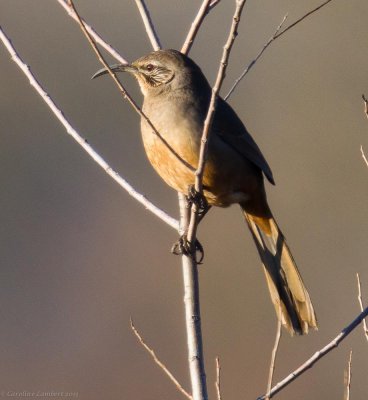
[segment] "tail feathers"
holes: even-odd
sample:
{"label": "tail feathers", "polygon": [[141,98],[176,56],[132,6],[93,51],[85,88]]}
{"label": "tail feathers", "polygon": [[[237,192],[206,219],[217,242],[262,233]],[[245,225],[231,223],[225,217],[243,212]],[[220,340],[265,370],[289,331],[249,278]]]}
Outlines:
{"label": "tail feathers", "polygon": [[266,278],[272,301],[275,307],[278,317],[286,328],[291,334],[307,334],[310,328],[317,328],[317,321],[311,300],[285,239],[275,221],[272,217],[268,218],[257,217],[249,214],[243,210],[247,222],[253,237],[262,261]]}

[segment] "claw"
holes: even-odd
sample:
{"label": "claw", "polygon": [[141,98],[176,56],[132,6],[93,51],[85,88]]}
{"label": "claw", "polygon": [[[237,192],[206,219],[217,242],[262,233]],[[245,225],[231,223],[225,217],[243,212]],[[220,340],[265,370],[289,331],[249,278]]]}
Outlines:
{"label": "claw", "polygon": [[[174,243],[171,249],[171,252],[176,255],[183,255],[194,257],[197,264],[202,264],[202,262],[204,258],[204,251],[203,247],[200,242],[196,239],[195,244],[194,254],[193,255],[191,242],[189,242],[185,234],[179,238],[177,242]],[[199,258],[195,257],[197,256],[197,251],[199,254]]]}
{"label": "claw", "polygon": [[191,207],[192,204],[196,204],[198,207],[198,215],[200,219],[202,219],[209,209],[210,207],[206,198],[203,194],[198,192],[195,188],[194,185],[190,185],[188,189],[188,193],[187,197],[188,203],[188,207]]}

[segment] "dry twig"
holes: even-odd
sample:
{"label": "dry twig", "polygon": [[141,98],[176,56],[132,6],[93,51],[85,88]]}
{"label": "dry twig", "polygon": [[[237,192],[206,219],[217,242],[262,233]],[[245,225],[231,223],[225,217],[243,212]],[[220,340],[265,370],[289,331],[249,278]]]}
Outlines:
{"label": "dry twig", "polygon": [[65,128],[67,132],[92,158],[98,165],[104,169],[106,173],[110,176],[133,197],[147,209],[157,216],[167,224],[177,230],[179,227],[179,222],[167,214],[152,203],[143,195],[139,193],[125,180],[87,143],[86,139],[82,138],[76,130],[71,125],[65,117],[63,113],[56,105],[49,95],[42,87],[30,70],[30,69],[22,60],[6,35],[0,27],[0,39],[4,44],[11,56],[13,60],[19,67],[30,81],[30,83],[42,98],[53,113]]}
{"label": "dry twig", "polygon": [[203,2],[198,12],[196,17],[193,22],[189,31],[182,47],[181,52],[186,55],[188,54],[192,46],[199,29],[206,15],[209,10],[209,5],[210,7],[211,0],[203,0]]}
{"label": "dry twig", "polygon": [[[282,333],[282,327],[281,318],[278,318],[277,325],[275,341],[275,343],[272,351],[271,358],[269,373],[267,389],[265,397],[266,400],[270,400],[270,394],[272,386],[273,376],[275,368],[275,362],[277,353],[279,346],[280,340]],[[279,310],[280,314],[281,310]]]}
{"label": "dry twig", "polygon": [[[360,307],[360,308],[362,312],[364,308],[363,306],[361,288],[361,284],[359,275],[357,272],[356,277],[357,275],[358,294],[358,300]],[[368,340],[368,331],[367,324],[365,319],[363,319],[362,324],[363,329],[367,342]]]}
{"label": "dry twig", "polygon": [[[128,64],[127,60],[126,60],[110,45],[99,36],[90,25],[88,25],[83,19],[83,22],[87,30],[94,40],[117,60],[122,64]],[[73,18],[77,23],[78,22],[78,18],[73,9],[69,6],[65,0],[57,0],[60,5],[65,9],[72,19]]]}
{"label": "dry twig", "polygon": [[352,377],[352,349],[350,352],[348,364],[348,369],[346,372],[345,383],[346,381],[346,393],[345,400],[350,400],[351,379]]}
{"label": "dry twig", "polygon": [[[339,345],[368,315],[368,306],[364,311],[357,316],[352,322],[341,331],[339,335],[338,335],[324,347],[318,351],[304,363],[298,368],[291,373],[284,379],[278,383],[271,389],[269,398],[271,398],[292,382],[302,374],[313,366],[317,362],[323,357]],[[257,398],[257,400],[265,400],[266,396],[264,395]]]}
{"label": "dry twig", "polygon": [[159,50],[162,48],[159,37],[158,36],[156,32],[148,9],[146,5],[144,0],[136,0],[136,3],[146,29],[147,34],[150,41],[154,50]]}
{"label": "dry twig", "polygon": [[[368,101],[363,93],[362,98],[364,102],[364,112],[368,120]],[[361,145],[360,149],[361,151],[362,157],[364,161],[368,168],[368,160],[365,155],[362,145]]]}
{"label": "dry twig", "polygon": [[181,393],[190,400],[193,400],[192,396],[185,390],[179,382],[169,370],[164,363],[159,360],[154,351],[154,350],[149,347],[146,343],[143,338],[134,325],[133,322],[132,318],[130,318],[130,325],[133,332],[136,336],[141,344],[147,351],[152,357],[154,361],[163,371],[169,378],[174,384]]}
{"label": "dry twig", "polygon": [[280,30],[286,19],[286,15],[283,20],[276,30],[274,34],[263,47],[256,57],[251,62],[244,70],[240,76],[236,80],[228,93],[225,97],[225,100],[227,100],[240,82],[255,64],[260,58],[268,47],[278,38],[301,22],[309,16],[321,9],[333,0],[328,0],[326,1],[307,13],[298,19],[293,23],[280,32]]}
{"label": "dry twig", "polygon": [[216,380],[215,384],[217,397],[217,400],[222,400],[221,393],[221,367],[220,362],[218,357],[216,357]]}

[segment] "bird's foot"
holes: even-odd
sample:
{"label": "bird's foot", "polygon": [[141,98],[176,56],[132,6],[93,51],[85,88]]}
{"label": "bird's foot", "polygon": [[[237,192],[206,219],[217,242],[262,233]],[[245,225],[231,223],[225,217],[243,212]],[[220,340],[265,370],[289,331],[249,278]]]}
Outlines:
{"label": "bird's foot", "polygon": [[210,206],[206,198],[203,194],[199,192],[195,189],[194,185],[190,185],[188,189],[188,193],[187,197],[188,207],[189,208],[194,204],[196,204],[198,208],[198,216],[200,220],[203,218],[210,208]]}
{"label": "bird's foot", "polygon": [[[196,239],[195,242],[194,248],[192,248],[192,244],[187,238],[186,234],[183,234],[178,240],[178,241],[174,243],[171,249],[171,252],[176,255],[184,255],[193,257],[195,260],[197,264],[202,264],[202,262],[204,258],[204,251],[203,247],[200,242]],[[197,257],[197,252],[199,255],[198,259]]]}

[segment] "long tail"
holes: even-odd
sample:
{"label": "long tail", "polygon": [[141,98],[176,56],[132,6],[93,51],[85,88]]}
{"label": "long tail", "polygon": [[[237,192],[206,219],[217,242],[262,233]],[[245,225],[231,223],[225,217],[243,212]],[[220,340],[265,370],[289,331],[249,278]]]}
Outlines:
{"label": "long tail", "polygon": [[260,255],[263,265],[272,301],[275,307],[276,311],[278,317],[291,335],[308,333],[309,328],[313,328],[317,329],[317,322],[313,306],[306,288],[284,237],[276,222],[273,218],[257,217],[247,213],[242,209]]}

